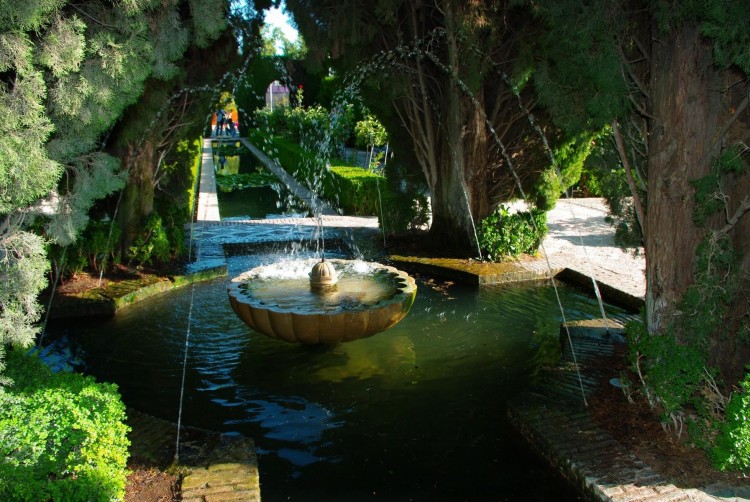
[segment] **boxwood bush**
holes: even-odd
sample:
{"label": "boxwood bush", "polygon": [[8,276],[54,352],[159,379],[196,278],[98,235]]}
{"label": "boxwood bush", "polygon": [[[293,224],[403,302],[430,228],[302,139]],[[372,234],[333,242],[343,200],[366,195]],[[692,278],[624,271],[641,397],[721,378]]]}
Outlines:
{"label": "boxwood bush", "polygon": [[493,261],[500,261],[505,257],[517,257],[523,254],[535,254],[547,233],[547,223],[546,212],[538,209],[534,209],[512,213],[506,205],[500,205],[488,216],[481,221],[478,231],[479,241],[487,259]]}
{"label": "boxwood bush", "polygon": [[93,378],[67,372],[53,373],[37,357],[18,350],[11,350],[8,355],[6,375],[14,381],[10,386],[0,387],[0,500],[9,501],[98,501],[121,500],[125,492],[129,441],[127,435],[129,429],[124,423],[125,409],[115,385],[98,383]]}

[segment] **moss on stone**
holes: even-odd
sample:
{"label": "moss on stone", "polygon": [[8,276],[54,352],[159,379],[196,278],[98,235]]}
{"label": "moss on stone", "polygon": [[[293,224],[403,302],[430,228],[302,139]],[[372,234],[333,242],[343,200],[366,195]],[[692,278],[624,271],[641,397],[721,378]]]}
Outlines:
{"label": "moss on stone", "polygon": [[400,268],[407,268],[432,275],[470,284],[479,285],[499,284],[544,279],[549,275],[545,272],[541,272],[525,267],[521,261],[493,262],[482,262],[471,259],[451,258],[437,258],[416,256],[392,255],[388,258]]}
{"label": "moss on stone", "polygon": [[185,275],[164,277],[151,274],[145,274],[133,279],[111,282],[102,287],[75,293],[58,293],[53,301],[50,317],[57,318],[111,316],[121,309],[162,292],[179,287],[220,277],[226,276],[227,272],[226,266],[220,266]]}

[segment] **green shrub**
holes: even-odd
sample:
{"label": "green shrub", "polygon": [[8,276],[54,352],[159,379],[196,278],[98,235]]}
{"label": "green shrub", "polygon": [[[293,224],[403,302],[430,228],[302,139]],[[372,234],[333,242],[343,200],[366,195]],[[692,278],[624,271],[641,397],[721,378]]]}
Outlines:
{"label": "green shrub", "polygon": [[111,260],[110,263],[117,263],[119,258],[119,254],[117,249],[121,233],[120,227],[110,221],[90,221],[83,233],[76,241],[74,245],[75,254],[78,259],[77,263],[83,263],[91,269],[97,272],[100,272],[106,260]]}
{"label": "green shrub", "polygon": [[329,157],[335,153],[352,132],[354,111],[351,105],[338,109],[336,113],[331,113],[320,105],[305,108],[301,106],[280,106],[270,110],[266,108],[256,110],[254,116],[255,122],[257,126],[266,130],[269,135],[280,136],[292,142],[300,145],[306,150],[314,153],[320,157]]}
{"label": "green shrub", "polygon": [[68,277],[84,270],[99,272],[108,264],[119,263],[119,254],[118,249],[121,232],[120,226],[109,221],[101,221],[89,220],[86,227],[77,238],[75,242],[69,246],[65,252],[65,258],[63,262],[63,252],[65,248],[53,243],[49,248],[48,255],[53,261],[61,277]]}
{"label": "green shrub", "polygon": [[152,213],[148,218],[145,226],[128,250],[128,257],[140,265],[146,264],[165,263],[171,259],[171,249],[169,237],[167,231],[164,227],[161,216],[156,213]]}
{"label": "green shrub", "polygon": [[478,230],[479,243],[487,259],[493,261],[500,261],[505,257],[517,257],[523,254],[535,254],[547,233],[546,212],[536,209],[511,213],[508,207],[504,205],[500,205],[488,216],[481,221]]}
{"label": "green shrub", "polygon": [[272,160],[278,164],[286,171],[309,188],[325,198],[329,197],[324,193],[325,187],[334,187],[335,183],[332,179],[332,173],[325,168],[324,159],[307,151],[298,144],[290,140],[277,136],[270,136],[256,130],[248,135],[253,143],[257,146]]}
{"label": "green shrub", "polygon": [[[421,228],[429,222],[429,208],[426,196],[417,192],[402,192],[398,190],[394,190],[386,186],[381,195],[383,208],[382,213],[378,213],[380,226],[387,234],[394,234]],[[383,186],[381,183],[381,191]]]}
{"label": "green shrub", "polygon": [[330,168],[332,175],[324,186],[324,192],[328,200],[338,200],[338,204],[345,214],[360,215],[378,215],[380,206],[379,194],[387,190],[385,177],[359,167],[337,165]]}
{"label": "green shrub", "polygon": [[34,355],[28,355],[17,350],[9,352],[7,374],[14,382],[10,387],[0,387],[0,500],[106,501],[122,499],[124,495],[129,442],[127,438],[128,428],[123,422],[125,418],[125,408],[114,384],[97,384],[93,378],[73,373],[53,373]]}
{"label": "green shrub", "polygon": [[[750,473],[750,373],[748,373],[740,384],[741,389],[734,393],[725,408],[725,420],[720,427],[720,433],[717,438],[715,446],[711,452],[714,463],[720,470],[731,470]],[[750,365],[746,368],[750,371]]]}
{"label": "green shrub", "polygon": [[661,421],[667,424],[683,412],[686,407],[695,403],[695,397],[706,378],[706,362],[700,350],[694,346],[676,344],[674,331],[668,330],[665,334],[655,335],[649,333],[644,322],[640,321],[629,322],[626,328],[629,343],[629,360],[635,373],[639,375],[647,386],[644,391],[651,407],[658,405],[661,412]]}
{"label": "green shrub", "polygon": [[[341,209],[345,214],[364,215],[377,215],[383,228],[385,218],[385,232],[392,233],[418,228],[428,221],[428,209],[426,197],[419,194],[406,194],[393,190],[383,176],[355,166],[347,165],[342,161],[326,170],[322,159],[308,152],[298,145],[286,139],[275,136],[271,138],[258,130],[250,134],[251,140],[284,169],[322,197]],[[383,206],[382,214],[380,208],[381,199]]]}

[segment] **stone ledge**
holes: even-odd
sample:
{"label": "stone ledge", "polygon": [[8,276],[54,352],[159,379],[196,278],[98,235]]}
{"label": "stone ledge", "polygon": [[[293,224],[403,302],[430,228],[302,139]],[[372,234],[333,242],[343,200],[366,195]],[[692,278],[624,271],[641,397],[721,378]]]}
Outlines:
{"label": "stone ledge", "polygon": [[[399,268],[425,273],[430,275],[474,285],[487,285],[542,280],[549,278],[549,272],[547,268],[538,269],[525,265],[523,261],[503,262],[483,262],[470,259],[448,258],[436,258],[396,255],[391,255],[387,258]],[[555,275],[562,270],[553,267],[552,271]]]}
{"label": "stone ledge", "polygon": [[160,293],[172,289],[220,277],[226,276],[227,272],[226,265],[215,267],[184,275],[164,277],[149,275],[135,279],[113,282],[105,286],[77,293],[66,294],[58,292],[53,299],[49,317],[54,319],[90,317],[110,317],[123,308]]}

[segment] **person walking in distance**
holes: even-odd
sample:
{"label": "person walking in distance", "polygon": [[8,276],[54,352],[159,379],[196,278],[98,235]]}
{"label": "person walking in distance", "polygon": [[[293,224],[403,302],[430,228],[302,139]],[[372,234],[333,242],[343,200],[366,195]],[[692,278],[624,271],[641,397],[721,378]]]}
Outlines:
{"label": "person walking in distance", "polygon": [[216,131],[215,135],[217,136],[221,136],[223,132],[223,127],[225,112],[221,109],[219,109],[216,113]]}

